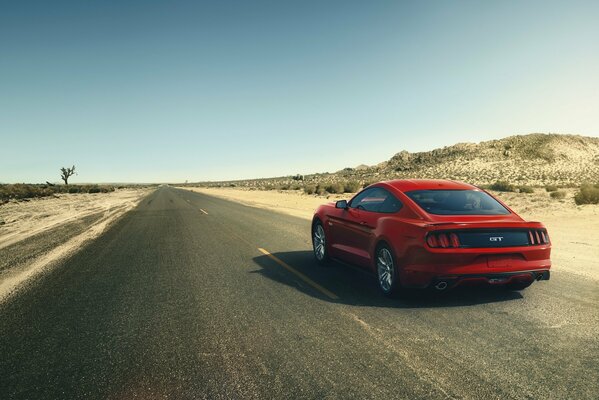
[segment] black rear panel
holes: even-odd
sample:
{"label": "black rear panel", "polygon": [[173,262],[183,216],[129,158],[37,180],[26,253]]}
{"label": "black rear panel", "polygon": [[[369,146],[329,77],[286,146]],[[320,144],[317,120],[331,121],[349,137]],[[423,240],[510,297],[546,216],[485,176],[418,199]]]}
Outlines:
{"label": "black rear panel", "polygon": [[471,248],[485,248],[525,246],[530,245],[528,230],[513,230],[515,229],[503,230],[496,229],[492,230],[473,230],[461,231],[459,230],[453,231],[458,235],[460,243],[460,247]]}

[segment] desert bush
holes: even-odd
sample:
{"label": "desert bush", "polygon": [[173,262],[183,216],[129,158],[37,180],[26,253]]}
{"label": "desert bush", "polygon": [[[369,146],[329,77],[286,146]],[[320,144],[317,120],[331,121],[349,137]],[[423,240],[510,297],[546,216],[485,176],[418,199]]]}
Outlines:
{"label": "desert bush", "polygon": [[566,193],[558,190],[559,191],[550,192],[551,199],[552,198],[557,199],[561,199],[565,198]]}
{"label": "desert bush", "polygon": [[520,186],[519,188],[519,192],[522,193],[534,193],[534,189],[532,187],[528,186]]}
{"label": "desert bush", "polygon": [[[92,193],[90,194],[99,193],[105,193],[114,191],[116,189],[112,186],[106,185],[99,185],[93,184],[95,185],[84,185],[78,186],[78,192],[79,193]],[[73,192],[73,193],[77,193],[77,192]]]}
{"label": "desert bush", "polygon": [[547,192],[554,192],[558,190],[558,187],[554,185],[548,185],[544,187]]}
{"label": "desert bush", "polygon": [[305,185],[303,189],[306,194],[310,195],[315,193],[317,188],[316,185]]}
{"label": "desert bush", "polygon": [[497,181],[489,186],[491,190],[506,192],[513,192],[516,190],[515,189],[514,185],[510,184],[509,182],[503,181]]}
{"label": "desert bush", "polygon": [[0,200],[5,201],[12,199],[18,199],[16,200],[42,197],[46,197],[61,193],[104,193],[111,192],[115,190],[114,186],[106,185],[55,185],[19,184],[7,184],[5,185],[0,185]]}
{"label": "desert bush", "polygon": [[0,200],[6,201],[12,199],[26,199],[30,198],[50,196],[59,191],[61,187],[50,187],[46,185],[15,184],[7,184],[5,185],[0,185]]}
{"label": "desert bush", "polygon": [[354,193],[361,189],[361,185],[356,181],[349,181],[344,184],[344,192],[347,193]]}
{"label": "desert bush", "polygon": [[580,187],[579,192],[575,195],[574,200],[577,205],[588,204],[599,204],[599,184],[593,185],[589,184],[585,184]]}
{"label": "desert bush", "polygon": [[337,194],[344,193],[345,189],[345,186],[341,183],[334,183],[329,185],[325,188],[327,192],[333,194]]}

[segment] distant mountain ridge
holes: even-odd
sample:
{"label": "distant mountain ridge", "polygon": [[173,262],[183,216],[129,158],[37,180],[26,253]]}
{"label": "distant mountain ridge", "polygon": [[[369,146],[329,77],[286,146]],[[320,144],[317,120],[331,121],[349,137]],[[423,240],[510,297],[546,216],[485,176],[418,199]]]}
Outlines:
{"label": "distant mountain ridge", "polygon": [[[396,154],[389,160],[373,166],[360,165],[355,168],[346,168],[335,173],[314,174],[302,176],[234,181],[237,186],[259,187],[266,185],[288,185],[298,181],[318,183],[332,183],[340,181],[356,181],[361,184],[381,180],[419,178],[452,179],[482,185],[490,184],[499,180],[507,181],[513,184],[539,186],[551,184],[569,186],[588,182],[599,183],[599,138],[575,135],[534,133],[526,135],[518,135],[477,143],[461,143],[425,152],[414,152],[402,151]],[[211,187],[225,182],[211,182]]]}
{"label": "distant mountain ridge", "polygon": [[372,172],[384,176],[403,178],[415,176],[422,178],[443,178],[460,180],[482,184],[487,184],[500,180],[505,180],[515,184],[537,185],[554,184],[562,185],[579,184],[586,181],[599,182],[599,138],[586,137],[573,135],[545,134],[514,135],[503,139],[481,142],[477,144],[469,143],[462,143],[426,152],[411,153],[404,151],[398,153],[388,161],[373,167]]}

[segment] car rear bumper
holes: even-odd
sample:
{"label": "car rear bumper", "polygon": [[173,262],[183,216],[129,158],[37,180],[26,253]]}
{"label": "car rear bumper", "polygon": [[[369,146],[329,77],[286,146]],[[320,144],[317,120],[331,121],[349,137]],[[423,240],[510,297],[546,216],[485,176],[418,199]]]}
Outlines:
{"label": "car rear bumper", "polygon": [[[404,286],[413,287],[428,287],[442,281],[448,282],[448,286],[456,286],[462,284],[476,282],[494,284],[504,284],[519,280],[549,280],[549,271],[551,267],[551,262],[549,258],[542,257],[534,258],[527,254],[512,254],[499,254],[483,255],[479,254],[470,258],[461,258],[457,256],[448,255],[442,259],[437,259],[435,263],[405,265],[400,272],[400,280]],[[548,253],[542,255],[549,257]]]}
{"label": "car rear bumper", "polygon": [[519,282],[530,282],[550,279],[550,270],[535,270],[533,271],[525,271],[502,273],[473,274],[440,276],[433,278],[427,287],[435,288],[441,290],[450,289],[460,285],[481,284],[502,285]]}

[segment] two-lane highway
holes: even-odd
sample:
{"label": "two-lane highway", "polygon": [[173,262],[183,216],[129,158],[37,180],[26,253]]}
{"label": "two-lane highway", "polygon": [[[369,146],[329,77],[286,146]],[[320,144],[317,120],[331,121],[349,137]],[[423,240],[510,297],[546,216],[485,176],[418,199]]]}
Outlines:
{"label": "two-lane highway", "polygon": [[158,189],[99,238],[0,307],[0,399],[59,399],[82,398],[114,399],[279,398],[400,398],[413,399],[474,398],[599,399],[599,284],[565,273],[555,272],[550,281],[536,284],[521,294],[492,289],[460,290],[439,298],[385,299],[378,294],[374,280],[366,272],[336,263],[326,268],[318,267],[312,258],[308,221],[191,192],[165,187]]}

